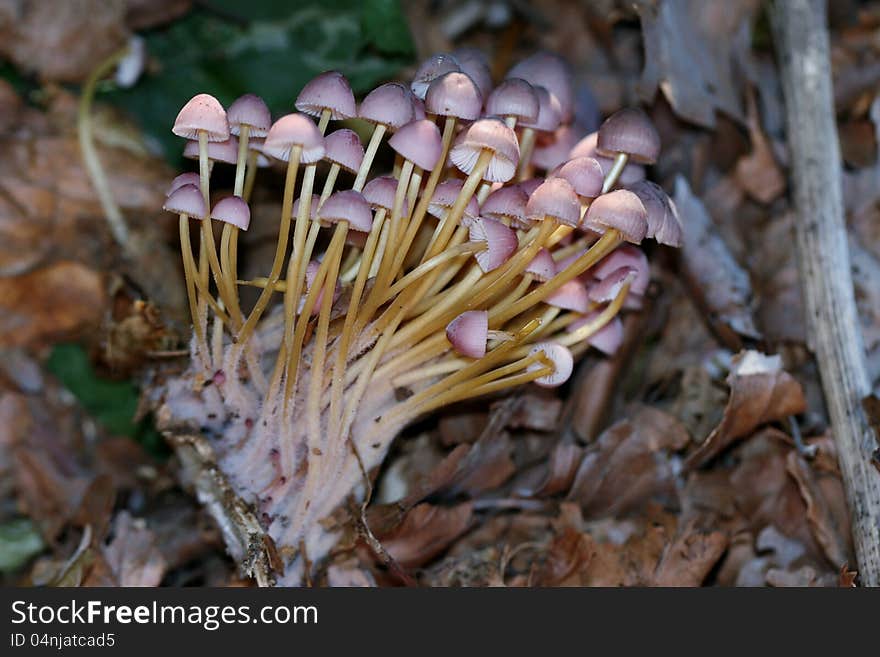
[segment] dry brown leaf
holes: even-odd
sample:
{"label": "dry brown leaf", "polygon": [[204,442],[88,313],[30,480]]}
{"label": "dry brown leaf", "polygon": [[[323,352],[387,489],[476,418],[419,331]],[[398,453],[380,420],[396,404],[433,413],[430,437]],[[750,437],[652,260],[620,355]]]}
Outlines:
{"label": "dry brown leaf", "polygon": [[127,512],[123,511],[116,516],[113,526],[113,536],[109,543],[100,549],[101,556],[83,583],[87,586],[154,587],[160,584],[167,568],[166,561],[156,546],[155,536],[142,519],[134,519]]}
{"label": "dry brown leaf", "polygon": [[587,534],[582,533],[571,527],[564,527],[560,532],[556,534],[544,553],[544,562],[534,575],[532,583],[537,586],[582,586],[582,576],[589,568],[592,557],[595,551],[593,539]]}
{"label": "dry brown leaf", "polygon": [[36,74],[46,80],[81,81],[105,58],[125,44],[129,33],[125,24],[126,0],[79,0],[64,2],[46,2],[39,0],[1,0],[0,5],[0,54],[13,62],[23,71]]}
{"label": "dry brown leaf", "polygon": [[[821,489],[816,475],[805,460],[794,451],[788,453],[787,462],[788,472],[796,482],[806,505],[806,516],[815,538],[832,566],[839,569],[851,560],[851,553],[846,540],[840,530],[838,522]],[[847,535],[850,529],[846,526]]]}
{"label": "dry brown leaf", "polygon": [[648,407],[639,407],[628,419],[620,421],[609,428],[587,450],[577,471],[567,499],[580,503],[586,515],[593,517],[617,514],[640,503],[646,498],[656,494],[672,494],[674,490],[675,467],[670,453],[681,449],[690,441],[685,428],[678,420],[662,411]]}
{"label": "dry brown leaf", "polygon": [[738,343],[737,335],[759,339],[760,334],[755,324],[752,311],[753,295],[749,274],[733,257],[724,241],[717,232],[707,211],[701,200],[692,193],[686,180],[680,174],[676,179],[674,199],[684,226],[683,236],[684,240],[682,253],[685,272],[701,303],[710,313],[710,320],[726,343]]}
{"label": "dry brown leaf", "polygon": [[653,100],[658,86],[678,116],[704,127],[715,127],[717,109],[731,117],[743,122],[740,73],[749,54],[751,41],[750,24],[759,3],[752,1],[729,2],[725,0],[688,0],[681,2],[652,2],[642,0],[635,5],[641,19],[645,51],[645,65],[639,85],[640,96],[646,101]]}
{"label": "dry brown leaf", "polygon": [[429,561],[438,555],[469,527],[472,516],[472,504],[466,503],[448,508],[423,503],[412,508],[397,527],[387,534],[377,536],[386,550],[402,567],[409,568],[419,566]]}
{"label": "dry brown leaf", "polygon": [[517,493],[525,497],[549,497],[570,489],[583,457],[584,450],[579,446],[568,443],[560,443],[555,446],[536,486],[532,489],[518,490]]}
{"label": "dry brown leaf", "polygon": [[761,425],[769,422],[781,420],[804,411],[806,404],[802,389],[799,383],[781,368],[781,361],[778,356],[766,356],[756,351],[742,351],[734,358],[731,372],[727,379],[731,392],[722,421],[688,458],[685,465],[689,468],[703,466],[735,441],[750,434]]}
{"label": "dry brown leaf", "polygon": [[752,148],[751,153],[739,159],[735,168],[735,178],[745,191],[754,199],[761,203],[769,204],[783,194],[786,188],[786,179],[775,159],[771,145],[767,137],[762,130],[753,91],[748,94],[748,125]]}
{"label": "dry brown leaf", "polygon": [[62,261],[31,273],[9,278],[0,278],[0,346],[35,346],[57,341],[98,325],[101,321],[107,300],[102,276],[82,264]]}
{"label": "dry brown leaf", "polygon": [[655,570],[652,585],[657,586],[667,586],[690,587],[700,586],[728,547],[728,537],[720,531],[704,531],[696,528],[696,523],[692,521],[688,526],[681,529],[666,549]]}

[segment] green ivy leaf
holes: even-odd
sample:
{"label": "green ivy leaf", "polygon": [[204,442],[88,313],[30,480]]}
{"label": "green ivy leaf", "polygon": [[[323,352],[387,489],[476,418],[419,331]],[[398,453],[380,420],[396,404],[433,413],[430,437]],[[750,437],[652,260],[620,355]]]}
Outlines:
{"label": "green ivy leaf", "polygon": [[[181,106],[196,93],[210,93],[226,105],[244,93],[255,93],[264,98],[275,116],[294,111],[293,102],[303,85],[320,72],[335,69],[346,75],[356,93],[363,93],[394,74],[409,62],[411,40],[397,2],[382,1],[379,13],[372,12],[370,21],[366,20],[362,3],[352,0],[310,0],[295,3],[255,0],[243,3],[226,0],[211,0],[163,29],[144,34],[147,49],[154,67],[133,89],[109,91],[103,98],[121,106],[137,119],[148,138],[175,164],[179,164],[183,143],[170,133],[174,119]],[[372,21],[375,16],[384,16],[381,32]],[[403,34],[390,35],[399,29]],[[402,45],[410,42],[409,51]]]}
{"label": "green ivy leaf", "polygon": [[398,0],[367,0],[361,3],[361,18],[364,32],[369,41],[381,52],[396,55],[411,56],[414,52],[414,44],[404,15]]}
{"label": "green ivy leaf", "polygon": [[77,399],[84,409],[110,433],[127,436],[137,441],[157,457],[167,455],[167,448],[149,418],[134,422],[139,400],[138,388],[130,381],[116,381],[100,378],[95,372],[84,349],[76,344],[61,344],[54,347],[47,363],[47,368]]}
{"label": "green ivy leaf", "polygon": [[45,547],[41,536],[37,528],[29,518],[19,518],[0,525],[0,572],[13,572],[25,565],[30,559],[41,552]]}

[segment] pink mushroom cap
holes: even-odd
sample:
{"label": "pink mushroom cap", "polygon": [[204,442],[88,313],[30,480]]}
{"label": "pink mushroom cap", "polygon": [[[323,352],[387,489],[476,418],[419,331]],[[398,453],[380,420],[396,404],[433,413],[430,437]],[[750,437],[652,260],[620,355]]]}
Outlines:
{"label": "pink mushroom cap", "polygon": [[633,268],[636,272],[636,278],[631,282],[630,294],[644,295],[650,282],[650,270],[647,258],[639,248],[625,243],[605,257],[587,272],[594,278],[600,281],[623,267]]}
{"label": "pink mushroom cap", "polygon": [[211,218],[231,224],[245,231],[248,229],[250,221],[250,210],[247,203],[241,198],[237,196],[231,196],[222,199],[215,204],[211,212]]}
{"label": "pink mushroom cap", "polygon": [[198,186],[191,184],[184,184],[171,193],[166,199],[163,208],[164,210],[191,217],[203,218],[207,213],[207,207],[203,196]]}
{"label": "pink mushroom cap", "polygon": [[604,180],[604,176],[601,166],[595,159],[587,157],[579,157],[570,160],[563,164],[555,175],[568,181],[578,196],[592,199],[598,197],[601,193]]}
{"label": "pink mushroom cap", "polygon": [[504,186],[490,193],[480,208],[480,214],[500,220],[507,220],[517,226],[526,226],[526,208],[528,201],[528,196],[519,186],[513,185],[511,186]]}
{"label": "pink mushroom cap", "polygon": [[[597,152],[596,145],[598,138],[598,132],[594,132],[587,135],[574,145],[569,154],[569,158],[590,157],[596,160],[602,168],[603,176],[607,176],[613,165],[614,159],[603,156]],[[646,175],[645,170],[643,165],[632,162],[628,162],[621,173],[619,179],[619,183],[624,186],[627,186],[644,179]]]}
{"label": "pink mushroom cap", "polygon": [[[444,181],[437,185],[428,205],[427,212],[433,216],[441,219],[445,218],[448,212],[456,201],[463,186],[463,181],[456,179],[452,179]],[[471,222],[480,216],[480,209],[475,197],[471,197],[466,205],[461,222],[465,227],[469,227]]]}
{"label": "pink mushroom cap", "polygon": [[484,310],[473,310],[463,312],[450,322],[446,328],[446,336],[455,351],[461,355],[473,358],[481,358],[485,356],[488,336],[488,312]]}
{"label": "pink mushroom cap", "polygon": [[575,279],[565,283],[554,292],[545,298],[545,303],[555,307],[576,312],[586,312],[590,306],[590,302],[587,289],[579,280]]}
{"label": "pink mushroom cap", "polygon": [[458,62],[462,72],[468,75],[474,82],[477,86],[483,99],[487,98],[491,92],[493,87],[493,82],[488,60],[484,53],[478,49],[474,48],[462,48],[454,50],[452,54]]}
{"label": "pink mushroom cap", "polygon": [[526,208],[526,217],[533,222],[543,221],[545,217],[549,217],[564,225],[576,227],[580,219],[580,202],[571,184],[565,178],[549,178],[530,195]]}
{"label": "pink mushroom cap", "polygon": [[[217,162],[223,162],[229,164],[236,164],[238,156],[238,139],[234,136],[230,135],[225,141],[218,141],[208,142],[206,150],[208,159]],[[186,142],[183,153],[184,158],[198,160],[200,156],[198,141],[191,140]]]}
{"label": "pink mushroom cap", "polygon": [[560,108],[555,96],[551,95],[543,86],[534,86],[535,92],[538,98],[539,104],[539,108],[537,118],[533,121],[523,121],[522,126],[527,127],[539,132],[553,132],[560,126],[561,120]]}
{"label": "pink mushroom cap", "polygon": [[[309,203],[309,220],[315,220],[317,216],[317,210],[320,203],[320,196],[316,194],[312,194]],[[292,204],[291,215],[294,218],[298,217],[301,203],[301,198],[297,198]]]}
{"label": "pink mushroom cap", "polygon": [[[388,212],[392,212],[399,180],[391,176],[380,176],[369,181],[365,186],[363,190],[363,194],[368,203],[375,209],[383,209]],[[404,198],[403,212],[407,214],[407,203]]]}
{"label": "pink mushroom cap", "polygon": [[653,164],[659,156],[661,146],[659,134],[650,119],[642,110],[634,108],[624,108],[611,115],[599,128],[596,147],[598,152],[603,155],[612,157],[618,153],[627,153],[634,161],[644,164]]}
{"label": "pink mushroom cap", "polygon": [[519,158],[519,145],[515,132],[498,119],[487,118],[475,121],[460,136],[450,153],[451,160],[455,166],[466,174],[471,174],[484,148],[491,151],[493,156],[483,178],[491,182],[505,182],[511,179],[515,173]]}
{"label": "pink mushroom cap", "polygon": [[561,119],[565,124],[572,120],[574,112],[574,96],[572,78],[568,64],[560,56],[546,52],[538,52],[516,64],[508,73],[506,77],[516,77],[524,79],[534,85],[541,85],[554,95],[557,100],[561,115]]}
{"label": "pink mushroom cap", "polygon": [[636,244],[640,243],[645,237],[647,229],[647,213],[639,197],[627,190],[614,190],[598,197],[592,202],[585,215],[584,226],[588,229],[603,233],[608,229],[616,229],[626,241]]}
{"label": "pink mushroom cap", "polygon": [[632,285],[638,275],[638,271],[634,268],[627,266],[623,266],[614,271],[609,273],[589,288],[589,296],[590,300],[598,303],[608,303],[614,300],[626,284]]}
{"label": "pink mushroom cap", "polygon": [[[623,341],[623,326],[618,316],[615,316],[600,329],[587,338],[588,344],[605,354],[611,356],[619,349]],[[593,311],[569,325],[566,330],[571,333],[593,321],[598,317],[600,311]]]}
{"label": "pink mushroom cap", "polygon": [[533,276],[536,281],[545,282],[557,274],[557,265],[549,251],[545,248],[541,248],[536,255],[534,259],[530,262],[525,271]]}
{"label": "pink mushroom cap", "polygon": [[271,115],[268,107],[262,98],[254,94],[244,94],[234,101],[227,110],[227,118],[230,132],[238,137],[242,124],[249,127],[248,133],[249,137],[261,138],[266,136],[271,126]]}
{"label": "pink mushroom cap", "polygon": [[425,99],[429,87],[434,80],[450,72],[460,72],[461,70],[459,63],[456,57],[450,54],[444,53],[435,54],[422,62],[419,66],[410,85],[410,89],[415,96],[423,100]]}
{"label": "pink mushroom cap", "polygon": [[357,115],[357,111],[354,96],[349,82],[341,73],[334,71],[328,71],[318,75],[306,84],[300,92],[295,102],[295,106],[299,111],[312,116],[318,117],[326,110],[330,110],[330,118],[336,120],[352,118]]}
{"label": "pink mushroom cap", "polygon": [[166,193],[166,198],[182,186],[187,184],[196,186],[198,188],[200,185],[200,177],[198,173],[194,172],[186,172],[178,175],[170,183]]}
{"label": "pink mushroom cap", "polygon": [[354,190],[345,190],[336,192],[329,196],[320,207],[317,214],[322,223],[335,223],[344,221],[348,222],[352,230],[368,233],[372,225],[372,213],[369,204],[361,193]]}
{"label": "pink mushroom cap", "polygon": [[271,127],[265,139],[263,146],[263,153],[279,160],[286,161],[290,159],[291,149],[297,146],[302,148],[300,163],[309,164],[317,162],[323,158],[325,152],[324,139],[314,122],[306,114],[292,113],[279,118]]}
{"label": "pink mushroom cap", "polygon": [[[541,342],[536,344],[529,350],[529,356],[542,352],[552,364],[553,372],[537,379],[533,382],[542,387],[558,387],[567,381],[572,373],[574,365],[573,357],[569,349],[563,345],[553,342]],[[547,366],[540,362],[529,364],[527,371],[535,371],[543,369]]]}
{"label": "pink mushroom cap", "polygon": [[436,125],[431,121],[424,119],[411,122],[401,127],[389,140],[389,145],[400,155],[424,170],[432,170],[440,158],[442,147],[442,140],[440,132]]}
{"label": "pink mushroom cap", "polygon": [[682,243],[682,226],[675,204],[661,187],[654,182],[643,180],[628,186],[627,189],[637,195],[642,202],[647,212],[647,228],[646,237],[653,238],[659,243],[675,247],[680,247]]}
{"label": "pink mushroom cap", "polygon": [[507,78],[494,89],[486,100],[486,113],[490,115],[505,116],[513,116],[520,122],[530,123],[536,120],[539,112],[539,101],[537,93],[530,83],[520,78]]}
{"label": "pink mushroom cap", "polygon": [[569,158],[569,153],[571,149],[584,134],[583,129],[577,124],[563,124],[554,133],[544,136],[539,136],[532,155],[531,162],[537,168],[549,171],[566,162]]}
{"label": "pink mushroom cap", "polygon": [[488,248],[474,254],[477,262],[483,272],[487,273],[495,269],[508,260],[518,247],[518,239],[515,232],[501,222],[487,217],[481,217],[474,220],[469,227],[469,239],[473,242],[485,242]]}
{"label": "pink mushroom cap", "polygon": [[413,104],[409,90],[400,83],[387,83],[378,87],[369,93],[361,103],[358,114],[359,118],[375,124],[380,124],[394,131],[415,119]]}
{"label": "pink mushroom cap", "polygon": [[175,120],[172,130],[173,134],[188,139],[198,140],[200,133],[205,132],[208,141],[224,141],[228,139],[230,133],[226,113],[219,101],[214,97],[208,94],[198,94],[189,100],[180,111]]}
{"label": "pink mushroom cap", "polygon": [[362,164],[364,153],[364,149],[358,134],[351,130],[343,128],[335,131],[325,137],[325,150],[324,159],[337,165],[341,168],[352,173],[356,173]]}
{"label": "pink mushroom cap", "polygon": [[464,120],[471,121],[480,117],[483,103],[483,99],[477,86],[469,76],[461,72],[449,72],[433,80],[428,88],[425,98],[425,107],[426,111],[440,116],[453,117]]}

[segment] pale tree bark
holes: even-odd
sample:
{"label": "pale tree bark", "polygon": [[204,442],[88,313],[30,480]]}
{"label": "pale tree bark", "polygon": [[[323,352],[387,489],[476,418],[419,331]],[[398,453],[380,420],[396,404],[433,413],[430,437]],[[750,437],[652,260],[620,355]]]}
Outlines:
{"label": "pale tree bark", "polygon": [[861,402],[870,392],[863,344],[855,303],[841,189],[841,164],[831,81],[826,5],[825,0],[776,0],[771,6],[770,13],[786,104],[787,133],[796,212],[796,243],[810,345],[817,359],[851,515],[860,584],[880,587],[880,474],[871,463],[871,455],[877,444]]}

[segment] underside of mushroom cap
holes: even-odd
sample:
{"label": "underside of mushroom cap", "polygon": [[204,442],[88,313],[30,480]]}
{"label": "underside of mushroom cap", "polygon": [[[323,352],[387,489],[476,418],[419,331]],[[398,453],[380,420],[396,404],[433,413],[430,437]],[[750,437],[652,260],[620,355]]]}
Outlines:
{"label": "underside of mushroom cap", "polygon": [[324,139],[314,122],[305,114],[293,113],[279,118],[272,126],[264,141],[263,148],[264,154],[283,161],[289,161],[291,149],[296,146],[301,147],[300,163],[309,164],[317,162],[323,158],[325,152]]}
{"label": "underside of mushroom cap", "polygon": [[328,71],[318,75],[303,87],[295,102],[295,106],[299,111],[312,116],[318,117],[326,110],[330,110],[330,118],[334,120],[348,119],[357,115],[356,105],[353,93],[348,81],[341,73],[334,71]]}
{"label": "underside of mushroom cap", "polygon": [[505,182],[511,179],[515,173],[519,158],[519,144],[515,133],[500,120],[492,118],[476,120],[467,130],[462,133],[450,153],[450,159],[457,168],[467,174],[473,170],[483,150],[491,151],[493,156],[483,178],[491,182]]}
{"label": "underside of mushroom cap", "polygon": [[[553,342],[541,342],[534,345],[529,352],[529,356],[542,352],[552,365],[554,371],[533,381],[538,385],[544,387],[558,387],[567,381],[572,373],[574,364],[572,355],[569,349],[563,345]],[[537,371],[547,366],[539,362],[528,365],[528,371]]]}

